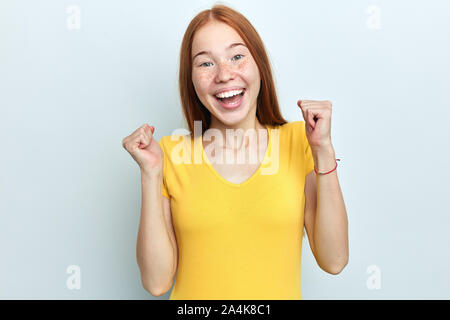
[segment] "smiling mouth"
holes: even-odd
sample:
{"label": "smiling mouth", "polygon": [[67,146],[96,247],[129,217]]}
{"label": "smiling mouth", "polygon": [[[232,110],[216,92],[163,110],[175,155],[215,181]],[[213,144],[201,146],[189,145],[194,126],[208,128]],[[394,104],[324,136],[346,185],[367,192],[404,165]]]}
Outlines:
{"label": "smiling mouth", "polygon": [[232,110],[237,109],[241,106],[245,97],[246,92],[245,88],[241,93],[228,98],[218,98],[216,95],[215,97],[219,106],[224,109]]}
{"label": "smiling mouth", "polygon": [[245,94],[246,90],[247,89],[243,88],[243,91],[239,94],[229,98],[219,98],[215,95],[213,95],[218,101],[226,103],[228,100],[232,100],[233,98],[235,99],[240,96],[241,97]]}

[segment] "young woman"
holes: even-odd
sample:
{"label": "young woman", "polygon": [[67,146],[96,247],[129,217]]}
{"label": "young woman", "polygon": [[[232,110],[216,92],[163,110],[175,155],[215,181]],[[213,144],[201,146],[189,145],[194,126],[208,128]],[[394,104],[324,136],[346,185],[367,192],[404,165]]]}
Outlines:
{"label": "young woman", "polygon": [[[331,103],[327,101],[299,100],[298,105],[305,121],[286,122],[280,112],[269,61],[262,41],[250,22],[241,13],[222,5],[215,5],[212,9],[201,12],[189,24],[181,45],[179,84],[182,107],[190,132],[162,137],[158,143],[153,137],[155,127],[145,124],[123,140],[123,146],[138,163],[141,171],[142,195],[141,217],[137,243],[137,258],[143,285],[152,295],[159,296],[170,290],[176,277],[170,299],[301,299],[300,271],[303,227],[307,232],[310,247],[319,266],[328,273],[338,274],[348,262],[348,245],[347,214],[336,171],[337,164],[330,136],[331,118]],[[242,156],[240,161],[235,160],[238,154]]]}

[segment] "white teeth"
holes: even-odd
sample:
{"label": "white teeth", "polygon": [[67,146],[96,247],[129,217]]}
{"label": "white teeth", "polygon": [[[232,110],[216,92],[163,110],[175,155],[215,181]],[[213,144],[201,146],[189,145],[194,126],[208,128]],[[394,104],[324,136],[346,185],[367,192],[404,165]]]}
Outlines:
{"label": "white teeth", "polygon": [[216,97],[221,98],[226,98],[231,97],[235,95],[239,94],[243,92],[243,89],[238,89],[240,90],[233,90],[225,92],[220,93],[216,95]]}

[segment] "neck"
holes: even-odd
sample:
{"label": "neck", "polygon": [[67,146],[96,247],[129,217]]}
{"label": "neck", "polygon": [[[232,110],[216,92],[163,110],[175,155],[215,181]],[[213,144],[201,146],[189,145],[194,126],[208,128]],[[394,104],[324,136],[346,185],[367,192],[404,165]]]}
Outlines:
{"label": "neck", "polygon": [[[224,141],[215,141],[215,137],[213,143],[217,144],[219,147],[237,150],[241,149],[243,147],[248,147],[249,140],[248,135],[252,130],[256,133],[257,137],[259,136],[258,131],[267,129],[258,121],[257,117],[231,125],[227,125],[217,120],[216,118],[212,117],[211,122],[209,129],[215,129],[220,131],[222,135]],[[227,138],[226,129],[231,129],[234,131]],[[238,136],[237,143],[235,143],[236,139]],[[233,149],[233,143],[235,146]]]}

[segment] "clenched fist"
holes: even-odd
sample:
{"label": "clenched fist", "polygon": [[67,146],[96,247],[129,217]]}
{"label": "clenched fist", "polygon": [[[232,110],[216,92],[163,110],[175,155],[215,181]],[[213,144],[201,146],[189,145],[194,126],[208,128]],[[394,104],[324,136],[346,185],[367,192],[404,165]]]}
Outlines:
{"label": "clenched fist", "polygon": [[137,129],[131,134],[122,140],[122,145],[130,154],[138,164],[142,172],[149,173],[162,173],[164,156],[163,152],[157,141],[153,137],[154,127],[147,124],[145,124]]}

